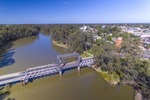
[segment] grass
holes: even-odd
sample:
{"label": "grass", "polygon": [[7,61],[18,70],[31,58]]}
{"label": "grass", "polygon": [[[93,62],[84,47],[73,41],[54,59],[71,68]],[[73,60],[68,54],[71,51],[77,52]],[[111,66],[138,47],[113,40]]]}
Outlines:
{"label": "grass", "polygon": [[86,52],[92,54],[92,50],[91,49]]}
{"label": "grass", "polygon": [[86,51],[82,54],[81,55],[82,58],[90,57],[94,57],[93,56],[91,48],[90,50]]}
{"label": "grass", "polygon": [[104,79],[109,83],[115,85],[120,81],[119,75],[115,74],[117,73],[110,74],[106,71],[104,71],[99,68],[97,70]]}
{"label": "grass", "polygon": [[83,58],[90,57],[92,57],[86,53],[85,53],[81,54],[82,59]]}

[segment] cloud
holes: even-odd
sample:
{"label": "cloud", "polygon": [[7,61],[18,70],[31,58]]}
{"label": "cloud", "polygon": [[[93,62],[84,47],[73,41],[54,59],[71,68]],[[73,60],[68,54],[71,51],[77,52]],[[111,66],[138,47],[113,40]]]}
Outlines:
{"label": "cloud", "polygon": [[1,6],[0,5],[0,10],[4,10],[5,8]]}
{"label": "cloud", "polygon": [[64,1],[63,0],[63,4],[68,5],[70,4],[70,2]]}

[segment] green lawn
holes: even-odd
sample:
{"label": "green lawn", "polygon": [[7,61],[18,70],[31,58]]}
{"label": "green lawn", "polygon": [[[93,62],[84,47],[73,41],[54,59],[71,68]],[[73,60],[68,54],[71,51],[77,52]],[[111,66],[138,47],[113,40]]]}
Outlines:
{"label": "green lawn", "polygon": [[91,57],[93,57],[92,50],[87,50],[89,51],[86,51],[82,54],[81,55],[82,58]]}
{"label": "green lawn", "polygon": [[81,56],[82,58],[91,57],[89,54],[85,53],[81,54]]}
{"label": "green lawn", "polygon": [[92,54],[92,50],[91,49],[86,52]]}
{"label": "green lawn", "polygon": [[103,78],[108,82],[111,84],[115,84],[114,85],[118,83],[120,80],[119,76],[115,73],[111,74],[110,74],[106,71],[104,71],[100,69],[97,69],[100,71],[98,71]]}

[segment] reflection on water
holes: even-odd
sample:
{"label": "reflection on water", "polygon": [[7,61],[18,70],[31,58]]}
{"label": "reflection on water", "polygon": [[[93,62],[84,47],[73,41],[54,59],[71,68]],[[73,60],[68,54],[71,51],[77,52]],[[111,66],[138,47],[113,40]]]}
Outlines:
{"label": "reflection on water", "polygon": [[2,56],[5,56],[3,55],[12,49],[9,48],[11,48],[13,44],[11,43],[5,43],[4,45],[0,46],[0,58],[1,60]]}
{"label": "reflection on water", "polygon": [[32,44],[37,38],[38,40],[38,36],[30,36],[32,37],[21,38],[23,39],[18,39],[18,40],[13,42],[9,42],[5,44],[2,46],[1,45],[0,53],[1,57],[0,60],[0,68],[9,66],[15,63],[15,61],[13,57],[14,53],[15,55],[15,50],[12,48],[16,48],[15,49],[20,47]]}
{"label": "reflection on water", "polygon": [[7,43],[3,45],[0,47],[0,68],[9,66],[13,64],[14,62],[15,64],[15,60],[11,57],[14,55],[14,51],[11,49],[9,48],[11,48],[13,44],[11,43]]}
{"label": "reflection on water", "polygon": [[14,53],[13,51],[10,51],[8,52],[4,55],[3,56],[0,61],[0,68],[9,66],[13,64],[14,62],[15,64],[15,61],[12,57]]}
{"label": "reflection on water", "polygon": [[[84,68],[79,72],[75,69],[69,71],[65,71],[63,75],[63,76],[56,75],[42,78],[40,79],[35,80],[31,83],[30,83],[25,86],[21,86],[21,82],[20,84],[13,85],[9,90],[11,91],[10,97],[12,97],[16,99],[17,100],[133,100],[134,96],[134,89],[127,85],[123,86],[117,86],[113,87],[109,85],[108,84],[104,79],[103,80],[99,74],[98,74],[93,70],[89,68]],[[66,52],[63,48],[56,46],[52,45],[52,43],[50,40],[50,36],[48,35],[39,34],[39,36],[30,37],[17,40],[13,42],[4,50],[2,51],[5,51],[3,55],[4,56],[1,60],[0,67],[1,65],[0,71],[0,75],[26,70],[28,68],[36,66],[41,65],[52,63],[56,63],[56,57],[57,55],[66,53]],[[10,67],[5,67],[8,66]]]}
{"label": "reflection on water", "polygon": [[21,38],[23,39],[18,39],[18,40],[13,42],[14,46],[13,44],[13,48],[18,48],[24,46],[33,44],[34,42],[35,41],[39,39],[39,36],[30,36],[32,37]]}

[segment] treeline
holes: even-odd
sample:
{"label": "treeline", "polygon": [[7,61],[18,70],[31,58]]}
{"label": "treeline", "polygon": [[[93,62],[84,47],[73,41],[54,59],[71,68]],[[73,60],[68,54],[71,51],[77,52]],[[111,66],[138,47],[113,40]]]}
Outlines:
{"label": "treeline", "polygon": [[103,38],[107,37],[108,34],[112,33],[116,33],[120,32],[120,29],[117,27],[115,27],[107,26],[103,28],[101,25],[86,25],[89,26],[91,28],[97,29],[98,31],[94,33],[90,32],[84,32],[80,30],[80,27],[84,26],[82,25],[49,25],[49,29],[48,26],[48,25],[43,29],[42,27],[43,31],[44,29],[48,31],[49,30],[52,34],[51,38],[52,38],[53,41],[57,41],[58,43],[62,43],[67,45],[72,51],[75,51],[79,53],[83,53],[86,50],[91,49],[94,43],[93,38],[94,35],[98,35],[102,37]]}
{"label": "treeline", "polygon": [[51,29],[52,35],[51,37],[53,41],[57,41],[58,43],[62,43],[67,45],[71,51],[75,51],[79,53],[83,53],[86,50],[91,48],[91,44],[93,43],[93,38],[92,33],[85,33],[79,30],[79,27],[83,25],[54,25]]}
{"label": "treeline", "polygon": [[98,35],[101,35],[103,33],[110,34],[110,33],[114,35],[115,34],[117,34],[122,30],[116,26],[106,26],[104,27],[100,26],[96,26],[96,27],[98,30]]}
{"label": "treeline", "polygon": [[[83,25],[78,25],[78,24],[41,24],[41,25],[37,25],[40,26],[41,30],[43,33],[51,33],[57,30],[57,31],[61,31],[59,29],[61,29],[61,28],[66,28],[70,30],[71,28],[75,28],[75,27],[78,28]],[[58,30],[57,29],[58,29]]]}
{"label": "treeline", "polygon": [[0,25],[0,45],[4,44],[5,42],[21,38],[30,36],[38,34],[40,30],[40,27],[39,27],[35,25]]}

